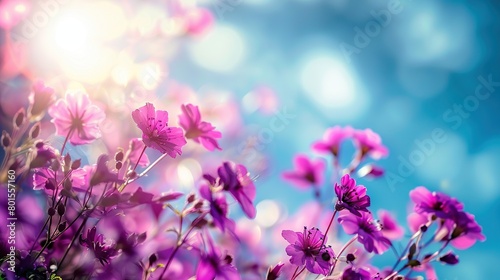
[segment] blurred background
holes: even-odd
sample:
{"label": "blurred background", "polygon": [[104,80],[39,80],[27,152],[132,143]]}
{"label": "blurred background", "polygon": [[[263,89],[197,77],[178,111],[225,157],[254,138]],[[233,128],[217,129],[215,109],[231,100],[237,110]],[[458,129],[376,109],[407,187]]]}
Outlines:
{"label": "blurred background", "polygon": [[[300,191],[281,179],[281,172],[293,169],[292,158],[298,152],[313,155],[310,144],[321,138],[326,128],[336,125],[350,125],[358,129],[370,128],[379,134],[390,151],[389,156],[378,163],[390,176],[370,181],[361,180],[368,188],[374,210],[384,208],[395,212],[399,221],[405,225],[409,190],[420,185],[458,197],[482,226],[488,241],[476,245],[460,256],[461,263],[455,268],[436,266],[441,279],[488,279],[496,275],[500,245],[500,168],[500,76],[499,61],[500,7],[496,1],[373,0],[369,1],[327,0],[274,0],[152,1],[1,0],[0,5],[0,108],[2,128],[9,130],[12,115],[27,102],[27,97],[35,80],[41,79],[62,97],[67,89],[85,89],[96,103],[106,109],[108,117],[102,128],[105,136],[93,147],[76,147],[71,151],[89,162],[100,153],[126,145],[130,135],[138,135],[129,113],[147,101],[169,111],[171,122],[176,122],[180,103],[192,102],[201,106],[203,116],[223,131],[222,152],[206,156],[196,147],[187,147],[188,156],[169,165],[160,173],[173,184],[188,189],[193,187],[203,171],[216,168],[209,161],[229,159],[248,165],[253,174],[257,174],[257,207],[261,214],[256,217],[260,228],[269,228],[281,219],[296,212],[303,203],[314,200],[313,191]],[[47,118],[43,125],[44,137],[60,142]],[[444,140],[440,143],[430,140],[436,128],[444,131]],[[331,192],[332,180],[323,187]]]}

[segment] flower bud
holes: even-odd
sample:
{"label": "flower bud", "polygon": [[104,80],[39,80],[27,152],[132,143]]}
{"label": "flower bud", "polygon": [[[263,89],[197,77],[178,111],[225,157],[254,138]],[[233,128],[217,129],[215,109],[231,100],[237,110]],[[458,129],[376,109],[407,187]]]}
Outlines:
{"label": "flower bud", "polygon": [[70,167],[71,161],[71,157],[68,152],[64,157],[64,164],[66,167]]}
{"label": "flower bud", "polygon": [[26,114],[24,108],[21,108],[14,116],[13,120],[14,129],[17,129],[24,123]]}
{"label": "flower bud", "polygon": [[6,131],[2,131],[1,142],[3,147],[6,148],[10,146],[12,142],[12,140],[10,136]]}
{"label": "flower bud", "polygon": [[53,190],[55,189],[55,185],[53,181],[53,180],[50,179],[46,181],[45,184],[45,188],[48,190]]}
{"label": "flower bud", "polygon": [[51,165],[51,169],[55,171],[58,171],[60,169],[61,165],[59,161],[60,160],[54,160]]}
{"label": "flower bud", "polygon": [[119,162],[123,161],[124,157],[124,155],[123,150],[120,149],[115,155],[115,161]]}
{"label": "flower bud", "polygon": [[63,216],[65,212],[65,206],[63,204],[59,204],[57,210],[57,212],[59,216]]}
{"label": "flower bud", "polygon": [[41,130],[41,126],[39,122],[36,123],[36,124],[32,126],[30,130],[29,135],[31,139],[36,139],[39,135]]}
{"label": "flower bud", "polygon": [[158,258],[156,254],[152,254],[149,258],[149,265],[150,267],[156,262]]}
{"label": "flower bud", "polygon": [[72,171],[73,170],[78,169],[81,165],[81,159],[80,159],[73,161],[73,162],[71,166]]}
{"label": "flower bud", "polygon": [[196,195],[192,193],[193,194],[189,194],[187,198],[187,202],[190,203],[194,202],[196,198]]}
{"label": "flower bud", "polygon": [[51,216],[55,215],[56,212],[54,208],[50,207],[47,211],[48,215]]}
{"label": "flower bud", "polygon": [[115,167],[118,171],[120,169],[124,166],[123,165],[121,161],[117,161],[119,162],[116,162]]}
{"label": "flower bud", "polygon": [[348,254],[347,254],[346,258],[347,262],[348,262],[352,263],[356,258],[354,254],[350,253]]}
{"label": "flower bud", "polygon": [[137,174],[136,172],[131,170],[131,172],[130,170],[127,174],[127,178],[132,179],[136,178]]}
{"label": "flower bud", "polygon": [[458,263],[459,261],[458,256],[454,254],[451,252],[449,252],[449,253],[439,258],[439,261],[450,265],[454,265]]}
{"label": "flower bud", "polygon": [[64,223],[59,224],[57,228],[59,232],[61,232],[65,230],[67,225],[66,222],[62,222]]}

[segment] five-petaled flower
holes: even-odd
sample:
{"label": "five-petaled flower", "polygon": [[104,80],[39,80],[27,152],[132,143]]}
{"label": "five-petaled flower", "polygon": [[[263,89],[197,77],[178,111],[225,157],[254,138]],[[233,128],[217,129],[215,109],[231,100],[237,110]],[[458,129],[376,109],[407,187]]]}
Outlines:
{"label": "five-petaled flower", "polygon": [[146,105],[133,111],[132,114],[133,119],[137,125],[143,132],[142,139],[145,145],[157,150],[174,158],[178,155],[182,155],[181,147],[185,145],[186,141],[182,129],[177,127],[168,127],[168,112],[161,110],[155,110],[154,104],[146,103]]}
{"label": "five-petaled flower", "polygon": [[179,123],[181,127],[185,130],[185,137],[203,145],[207,150],[212,151],[215,149],[221,150],[218,143],[216,139],[222,138],[221,132],[217,131],[214,126],[207,122],[201,120],[201,115],[198,106],[187,104],[187,105],[181,105],[182,113],[179,117]]}
{"label": "five-petaled flower", "polygon": [[305,265],[306,269],[311,272],[317,274],[322,274],[327,275],[330,270],[334,256],[334,253],[330,246],[325,246],[326,241],[326,237],[319,229],[315,228],[308,229],[305,226],[303,232],[296,232],[289,230],[283,230],[282,233],[283,238],[291,244],[286,247],[287,255],[291,256],[290,263],[299,266]]}
{"label": "five-petaled flower", "polygon": [[366,188],[361,185],[356,185],[356,181],[347,174],[341,178],[341,183],[339,184],[335,183],[334,189],[336,195],[338,199],[334,208],[338,211],[345,209],[349,210],[353,215],[361,216],[360,210],[361,211],[367,212],[370,205],[370,197],[366,193]]}
{"label": "five-petaled flower", "polygon": [[369,212],[362,212],[360,217],[351,213],[345,212],[339,216],[338,220],[340,224],[344,230],[347,234],[357,234],[357,239],[364,247],[367,252],[373,252],[377,254],[381,254],[390,248],[391,244],[390,240],[385,237],[382,232],[380,226],[377,221],[373,220],[372,214]]}
{"label": "five-petaled flower", "polygon": [[70,143],[74,145],[80,145],[89,143],[96,139],[101,137],[101,133],[99,127],[100,123],[105,119],[105,113],[98,106],[91,104],[91,103],[87,94],[80,91],[74,92],[67,92],[65,98],[66,99],[60,99],[48,109],[48,112],[51,117],[56,129],[56,134],[67,137]]}

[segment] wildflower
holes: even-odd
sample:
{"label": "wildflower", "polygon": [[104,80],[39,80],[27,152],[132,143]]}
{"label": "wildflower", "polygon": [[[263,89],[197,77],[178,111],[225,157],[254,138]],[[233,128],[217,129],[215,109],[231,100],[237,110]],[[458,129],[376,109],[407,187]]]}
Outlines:
{"label": "wildflower", "polygon": [[349,126],[345,127],[336,126],[327,129],[323,136],[323,139],[315,142],[312,146],[313,150],[321,154],[325,154],[332,153],[336,158],[339,154],[341,142],[345,139],[351,137],[354,130]]}
{"label": "wildflower", "polygon": [[361,268],[355,269],[354,270],[352,266],[350,266],[343,271],[342,275],[341,280],[368,280],[372,279],[371,277],[371,273],[368,271]]}
{"label": "wildflower", "polygon": [[180,125],[185,131],[185,137],[203,145],[207,150],[212,151],[215,149],[221,150],[216,139],[221,138],[222,134],[218,131],[209,123],[201,120],[201,115],[198,107],[191,104],[181,105],[182,113],[179,117],[180,121]]}
{"label": "wildflower", "polygon": [[91,142],[96,139],[101,137],[101,133],[99,129],[99,125],[105,118],[105,114],[100,108],[95,105],[91,104],[88,95],[82,92],[67,92],[65,98],[66,99],[60,99],[53,105],[49,108],[48,112],[56,128],[56,134],[59,135],[68,137],[70,144],[77,145],[86,144]]}
{"label": "wildflower", "polygon": [[294,164],[295,170],[289,171],[283,173],[283,178],[289,181],[295,185],[300,188],[304,188],[310,186],[310,185],[319,186],[323,183],[324,177],[325,164],[322,159],[310,160],[306,155],[298,154],[294,159]]}
{"label": "wildflower", "polygon": [[340,210],[346,209],[355,215],[361,217],[360,211],[367,212],[370,205],[370,197],[366,195],[366,188],[361,185],[356,185],[356,181],[347,174],[341,178],[341,183],[340,185],[336,183],[334,187],[336,195],[338,199],[335,207],[337,211],[342,211]]}
{"label": "wildflower", "polygon": [[220,193],[213,193],[209,186],[203,183],[200,188],[200,195],[210,203],[210,215],[212,216],[214,225],[224,232],[227,227],[233,232],[235,226],[233,221],[227,218],[228,209],[228,205],[224,196]]}
{"label": "wildflower", "polygon": [[446,220],[443,226],[450,234],[447,238],[447,240],[451,240],[451,245],[458,249],[466,249],[472,246],[477,240],[481,241],[485,241],[486,237],[482,233],[482,229],[476,221],[474,215],[462,211],[456,213],[451,220]]}
{"label": "wildflower", "polygon": [[128,158],[129,159],[131,163],[136,163],[139,159],[138,165],[143,167],[148,166],[150,162],[148,157],[146,153],[143,153],[141,157],[139,158],[143,149],[144,149],[145,145],[141,138],[134,138],[129,141]]}
{"label": "wildflower", "polygon": [[352,135],[354,143],[361,153],[361,159],[366,155],[370,155],[374,159],[379,159],[388,155],[388,149],[383,145],[382,145],[380,136],[374,132],[370,129],[363,130],[355,130]]}
{"label": "wildflower", "polygon": [[228,255],[221,257],[218,251],[215,247],[211,239],[208,239],[208,252],[202,254],[198,266],[196,273],[196,279],[201,280],[211,280],[216,279],[237,280],[241,279],[236,269],[232,264],[232,257]]}
{"label": "wildflower", "polygon": [[30,162],[30,168],[46,167],[50,164],[52,160],[56,159],[58,155],[58,151],[57,151],[51,146],[47,144],[42,141],[37,141],[35,144],[35,148],[33,152],[33,158]]}
{"label": "wildflower", "polygon": [[203,177],[213,185],[219,183],[224,191],[228,191],[237,201],[248,218],[255,218],[256,212],[255,206],[253,204],[256,194],[256,188],[247,170],[243,165],[224,162],[223,165],[218,168],[218,177],[217,179],[210,175],[206,174]]}
{"label": "wildflower", "polygon": [[334,253],[332,249],[324,245],[326,242],[326,236],[322,234],[320,230],[316,228],[311,228],[309,231],[305,226],[303,232],[296,232],[289,230],[283,230],[282,233],[283,238],[291,244],[286,247],[286,252],[288,256],[291,256],[290,263],[298,266],[305,265],[308,271],[317,274],[328,274],[331,267],[331,261],[334,257]]}
{"label": "wildflower", "polygon": [[54,91],[52,88],[45,86],[44,82],[38,79],[33,86],[33,92],[30,94],[29,99],[30,105],[28,111],[32,119],[36,121],[40,120],[43,116],[45,111],[54,100],[55,98]]}
{"label": "wildflower", "polygon": [[338,220],[340,224],[344,230],[347,234],[358,234],[357,240],[363,245],[367,252],[373,252],[379,255],[389,249],[391,243],[383,234],[380,229],[380,225],[375,221],[374,221],[370,212],[364,212],[359,216],[354,215],[351,213],[344,213],[339,216]]}
{"label": "wildflower", "polygon": [[274,266],[269,267],[267,275],[266,280],[274,280],[278,279],[281,274],[281,271],[284,265],[284,264],[280,262],[281,263],[279,263],[273,267]]}
{"label": "wildflower", "polygon": [[142,138],[145,145],[157,150],[174,158],[178,155],[182,155],[181,147],[186,144],[186,139],[185,139],[181,128],[173,127],[168,127],[168,112],[161,110],[155,110],[154,104],[146,103],[146,105],[132,112],[132,116],[137,125],[143,132]]}
{"label": "wildflower", "polygon": [[463,210],[463,205],[455,199],[448,196],[442,193],[430,192],[426,187],[420,186],[409,192],[411,200],[415,203],[415,212],[422,214],[432,214],[439,218],[446,219],[451,218],[459,211]]}
{"label": "wildflower", "polygon": [[111,246],[106,246],[103,240],[103,234],[96,234],[96,228],[95,226],[90,229],[87,232],[86,238],[83,238],[83,235],[80,235],[79,239],[82,246],[86,247],[91,250],[94,254],[95,258],[99,260],[102,265],[109,264],[112,257],[118,254],[118,251]]}

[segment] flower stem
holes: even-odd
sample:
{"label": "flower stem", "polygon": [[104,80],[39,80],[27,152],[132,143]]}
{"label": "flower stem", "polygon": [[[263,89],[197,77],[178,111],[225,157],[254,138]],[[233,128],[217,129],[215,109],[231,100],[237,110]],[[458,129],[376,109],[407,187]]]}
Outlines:
{"label": "flower stem", "polygon": [[297,274],[297,271],[299,267],[298,266],[294,273],[293,277],[290,279],[292,280],[296,279],[305,269],[306,267],[304,266]]}
{"label": "flower stem", "polygon": [[323,241],[321,247],[325,244],[326,238],[328,234],[328,232],[330,229],[335,217],[338,211],[336,210],[334,210],[334,211],[328,225],[326,230],[324,234],[325,238],[323,238]]}
{"label": "flower stem", "polygon": [[145,175],[156,165],[164,158],[169,154],[163,154],[154,162],[149,166],[141,173],[134,178],[128,181],[128,183],[129,183],[133,182],[139,178],[144,176]]}
{"label": "flower stem", "polygon": [[343,253],[358,237],[358,235],[356,234],[346,243],[344,245],[339,252],[336,258],[335,259],[333,264],[329,275],[331,275],[333,272],[335,268],[338,261],[338,260]]}

